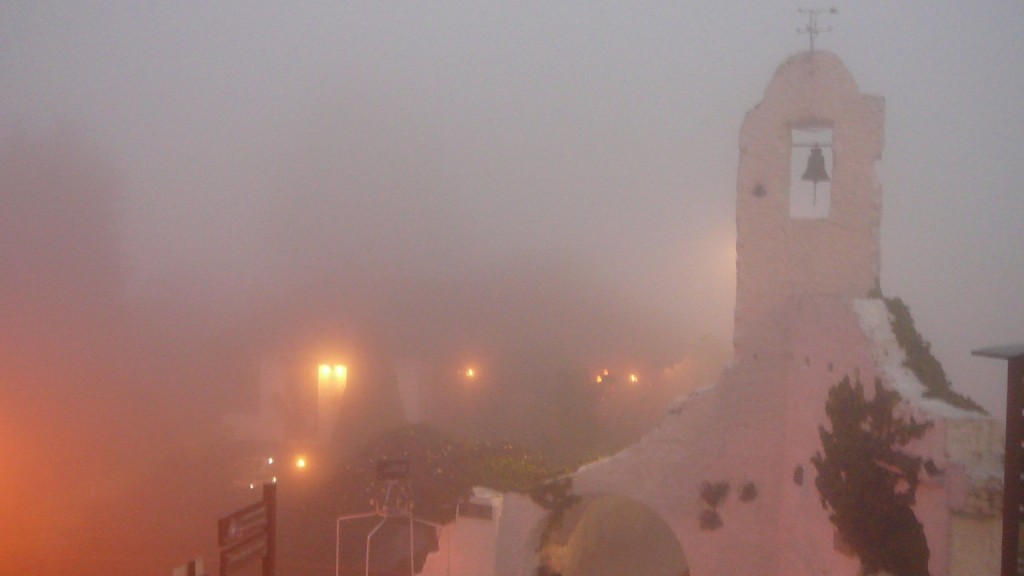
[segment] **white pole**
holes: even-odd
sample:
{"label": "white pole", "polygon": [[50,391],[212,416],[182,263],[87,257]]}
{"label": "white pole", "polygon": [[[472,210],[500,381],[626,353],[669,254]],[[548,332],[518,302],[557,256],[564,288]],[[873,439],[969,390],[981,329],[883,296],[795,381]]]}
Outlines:
{"label": "white pole", "polygon": [[369,576],[370,548],[370,542],[372,537],[376,531],[386,523],[387,519],[385,516],[377,525],[372,531],[368,534],[366,544],[366,555],[365,572],[365,576]]}
{"label": "white pole", "polygon": [[363,513],[339,516],[336,520],[336,569],[335,576],[340,576],[340,524],[344,521],[370,517],[378,515],[376,511],[371,513]]}

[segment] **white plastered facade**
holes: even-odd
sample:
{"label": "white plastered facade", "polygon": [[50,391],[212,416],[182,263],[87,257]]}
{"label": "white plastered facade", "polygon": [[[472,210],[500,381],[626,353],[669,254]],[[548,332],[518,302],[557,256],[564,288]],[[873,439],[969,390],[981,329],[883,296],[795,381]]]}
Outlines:
{"label": "white plastered facade", "polygon": [[[903,353],[895,339],[886,305],[879,297],[881,190],[874,168],[884,145],[884,99],[860,93],[852,76],[836,55],[818,51],[797,54],[779,66],[760,103],[748,113],[741,131],[737,199],[737,287],[733,361],[715,385],[692,394],[672,407],[662,424],[635,445],[610,458],[583,467],[573,475],[577,495],[617,494],[631,498],[652,509],[675,532],[693,576],[746,576],[752,574],[790,576],[855,575],[860,562],[844,550],[818,498],[810,457],[820,450],[819,426],[827,424],[824,407],[829,388],[845,376],[862,381],[870,391],[876,379],[904,395],[907,413],[934,423],[924,439],[912,445],[912,450],[935,463],[936,474],[922,475],[915,512],[924,527],[930,550],[929,570],[933,576],[980,576],[998,573],[999,498],[1001,479],[1002,423],[924,396],[925,387],[902,365]],[[791,218],[789,193],[793,130],[810,127],[831,129],[832,163],[829,215],[819,219]],[[537,529],[499,525],[497,575],[528,576],[536,565]],[[728,482],[731,494],[714,509],[723,524],[715,529],[701,528],[700,517],[710,506],[700,497],[703,484]],[[741,486],[754,485],[756,498],[739,499]],[[521,512],[508,517],[536,517]],[[515,506],[533,506],[522,499]]]}

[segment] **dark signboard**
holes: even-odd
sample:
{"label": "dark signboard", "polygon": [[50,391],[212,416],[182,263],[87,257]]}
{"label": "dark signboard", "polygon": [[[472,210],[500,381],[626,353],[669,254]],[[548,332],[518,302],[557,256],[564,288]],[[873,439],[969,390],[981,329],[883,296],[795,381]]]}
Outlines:
{"label": "dark signboard", "polygon": [[267,540],[264,535],[259,534],[242,541],[233,546],[223,549],[220,554],[220,565],[222,574],[233,572],[238,569],[246,566],[258,560],[261,561],[265,559],[268,551]]}
{"label": "dark signboard", "polygon": [[267,526],[267,505],[263,502],[259,502],[220,519],[218,523],[218,545],[223,546],[228,546],[247,539],[251,536],[264,533]]}
{"label": "dark signboard", "polygon": [[274,576],[275,562],[276,484],[265,484],[263,488],[263,500],[219,519],[218,524],[218,543],[222,548],[220,554],[220,576],[228,576],[239,569],[258,561],[262,561],[262,576]]}

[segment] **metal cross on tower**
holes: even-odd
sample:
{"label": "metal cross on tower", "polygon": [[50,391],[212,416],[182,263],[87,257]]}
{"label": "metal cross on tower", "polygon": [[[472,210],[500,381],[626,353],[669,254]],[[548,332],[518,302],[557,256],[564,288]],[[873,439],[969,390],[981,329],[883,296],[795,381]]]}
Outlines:
{"label": "metal cross on tower", "polygon": [[798,34],[806,33],[809,37],[810,47],[810,51],[813,52],[815,48],[815,38],[820,32],[827,31],[831,31],[831,26],[823,27],[818,27],[818,16],[825,13],[830,14],[834,14],[838,13],[838,9],[832,7],[828,8],[799,8],[797,13],[807,14],[808,18],[808,23],[806,27],[796,29]]}

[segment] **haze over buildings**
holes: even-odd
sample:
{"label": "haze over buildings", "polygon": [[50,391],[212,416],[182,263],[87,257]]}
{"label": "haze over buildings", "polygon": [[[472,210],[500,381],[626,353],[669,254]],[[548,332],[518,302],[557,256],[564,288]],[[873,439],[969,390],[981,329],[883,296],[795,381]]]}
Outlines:
{"label": "haze over buildings", "polygon": [[[137,297],[166,288],[189,295],[198,305],[245,315],[254,302],[320,275],[378,275],[384,282],[441,283],[445,290],[470,290],[483,270],[517,277],[538,266],[548,278],[566,274],[648,303],[691,339],[706,335],[728,343],[733,293],[733,203],[738,118],[757,96],[775,62],[807,43],[794,30],[805,23],[792,7],[744,3],[646,8],[603,5],[516,6],[456,2],[437,5],[294,7],[197,3],[156,7],[121,2],[95,6],[36,3],[5,7],[0,25],[0,77],[5,88],[0,123],[6,135],[72,129],[112,167],[125,221],[130,293]],[[1024,8],[1016,1],[961,8],[914,1],[896,6],[839,6],[819,44],[843,56],[865,90],[887,94],[886,152],[879,166],[885,194],[883,229],[883,291],[905,298],[956,382],[996,409],[999,368],[968,357],[970,348],[1020,337],[1024,275],[1021,178],[1024,90]]]}
{"label": "haze over buildings", "polygon": [[[558,367],[639,363],[653,371],[686,372],[687,387],[709,383],[708,370],[730,350],[735,288],[736,133],[778,62],[807,45],[797,7],[747,3],[637,7],[584,3],[544,5],[345,3],[330,7],[191,3],[145,6],[125,1],[88,5],[35,2],[0,7],[0,153],[4,207],[0,270],[9,365],[34,378],[0,380],[0,393],[34,409],[16,421],[0,419],[0,435],[43,421],[42,440],[0,444],[4,461],[101,423],[104,442],[127,442],[155,403],[171,415],[160,424],[171,429],[223,405],[259,372],[250,349],[295,349],[339,339],[375,359],[481,361],[522,368],[523,380]],[[1024,340],[1024,192],[1024,3],[1004,0],[981,8],[920,2],[839,5],[818,45],[840,55],[864,92],[886,96],[885,148],[878,168],[882,187],[882,291],[904,299],[957,387],[1000,415],[1004,366],[968,356],[973,347]],[[135,313],[125,336],[96,338],[119,306]],[[54,467],[68,458],[99,469],[76,449],[37,457]],[[56,508],[82,493],[117,491],[101,484],[77,488],[49,505]],[[133,376],[112,378],[126,386],[104,388],[111,364]],[[36,479],[0,478],[0,486],[28,486]],[[59,487],[65,473],[48,468],[47,482]],[[103,409],[132,418],[108,419]]]}

